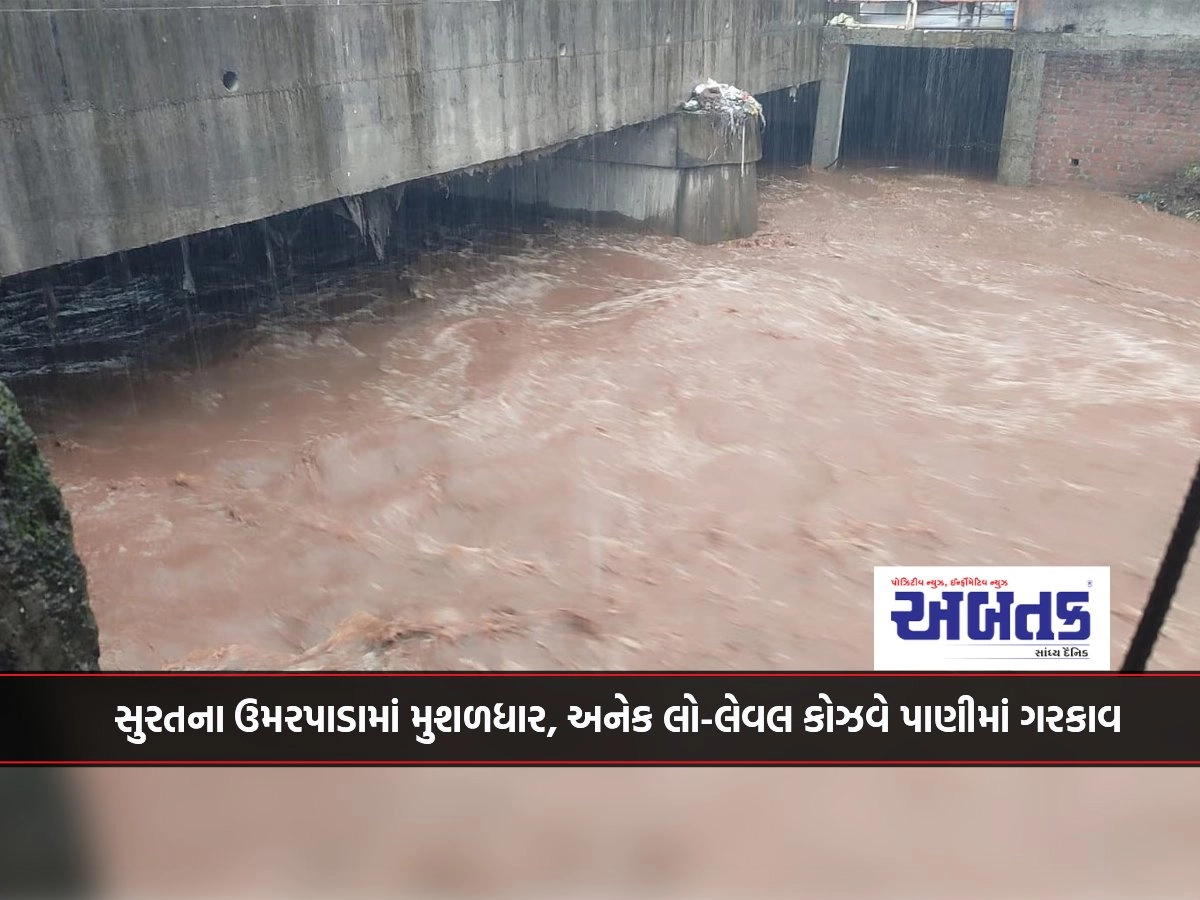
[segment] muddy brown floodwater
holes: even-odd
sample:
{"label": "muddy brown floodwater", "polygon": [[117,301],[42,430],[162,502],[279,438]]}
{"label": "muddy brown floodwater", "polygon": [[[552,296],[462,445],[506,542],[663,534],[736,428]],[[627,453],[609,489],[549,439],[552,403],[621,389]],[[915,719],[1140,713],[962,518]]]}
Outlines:
{"label": "muddy brown floodwater", "polygon": [[[880,564],[1111,565],[1115,662],[1128,639],[1200,450],[1200,227],[1113,198],[1002,187],[958,178],[869,170],[828,176],[781,172],[763,180],[763,227],[754,239],[709,249],[643,235],[570,227],[496,248],[425,257],[416,266],[419,302],[401,303],[395,271],[364,271],[339,299],[361,312],[314,332],[260,328],[239,354],[202,369],[110,383],[33,411],[77,526],[108,669],[209,668],[870,668],[872,566]],[[1196,572],[1190,575],[1160,645],[1156,665],[1200,667]]]}
{"label": "muddy brown floodwater", "polygon": [[[568,227],[494,253],[428,257],[417,266],[424,303],[399,303],[394,272],[369,272],[336,300],[362,313],[319,331],[260,330],[240,355],[203,370],[100,385],[84,399],[49,402],[36,420],[72,511],[90,576],[106,668],[213,667],[495,668],[630,667],[870,668],[872,567],[876,564],[1095,564],[1112,566],[1114,663],[1144,600],[1200,449],[1199,227],[1115,199],[869,170],[835,175],[775,174],[764,180],[763,228],[753,240],[706,250],[663,239]],[[1193,896],[1200,782],[1189,773],[1098,771],[726,771],[132,772],[93,770],[82,774],[108,882],[125,895],[176,896],[630,896]],[[1160,644],[1155,666],[1200,667],[1196,570],[1192,569]]]}

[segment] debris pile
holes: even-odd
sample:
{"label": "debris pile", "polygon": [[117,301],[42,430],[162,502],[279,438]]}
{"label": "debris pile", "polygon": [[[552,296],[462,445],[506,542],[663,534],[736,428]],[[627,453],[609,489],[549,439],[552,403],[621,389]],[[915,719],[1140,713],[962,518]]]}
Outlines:
{"label": "debris pile", "polygon": [[683,105],[683,110],[688,112],[717,111],[727,116],[731,130],[744,125],[748,119],[759,118],[765,127],[765,118],[761,104],[751,94],[731,85],[718,83],[711,78],[694,88],[691,96]]}

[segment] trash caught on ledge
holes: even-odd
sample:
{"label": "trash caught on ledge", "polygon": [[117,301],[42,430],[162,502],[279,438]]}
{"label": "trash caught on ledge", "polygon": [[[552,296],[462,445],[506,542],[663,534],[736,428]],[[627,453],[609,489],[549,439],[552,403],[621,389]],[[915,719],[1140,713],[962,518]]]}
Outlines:
{"label": "trash caught on ledge", "polygon": [[754,96],[732,85],[718,83],[711,78],[695,87],[691,96],[683,105],[683,110],[688,112],[719,111],[728,116],[730,128],[745,124],[746,119],[759,118],[765,127],[765,118],[762,107]]}

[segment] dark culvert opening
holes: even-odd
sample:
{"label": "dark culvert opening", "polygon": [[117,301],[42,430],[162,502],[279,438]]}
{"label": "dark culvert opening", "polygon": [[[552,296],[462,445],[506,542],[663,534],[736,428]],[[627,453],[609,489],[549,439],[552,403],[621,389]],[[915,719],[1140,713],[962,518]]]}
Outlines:
{"label": "dark culvert opening", "polygon": [[854,47],[851,57],[843,124],[841,158],[844,163],[900,166],[994,177],[998,169],[1011,64],[1011,50]]}
{"label": "dark culvert opening", "polygon": [[818,81],[798,87],[794,90],[781,90],[760,95],[758,99],[762,103],[767,126],[763,134],[763,162],[770,166],[808,166],[811,161],[820,86]]}

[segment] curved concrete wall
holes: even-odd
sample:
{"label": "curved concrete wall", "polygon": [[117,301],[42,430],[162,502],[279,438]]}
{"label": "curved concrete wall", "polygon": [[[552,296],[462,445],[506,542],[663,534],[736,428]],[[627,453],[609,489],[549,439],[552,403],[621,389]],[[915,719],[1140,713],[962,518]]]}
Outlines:
{"label": "curved concrete wall", "polygon": [[712,75],[758,93],[817,80],[824,0],[202,0],[17,0],[0,15],[0,276],[129,249],[507,157],[665,115],[701,80]]}

